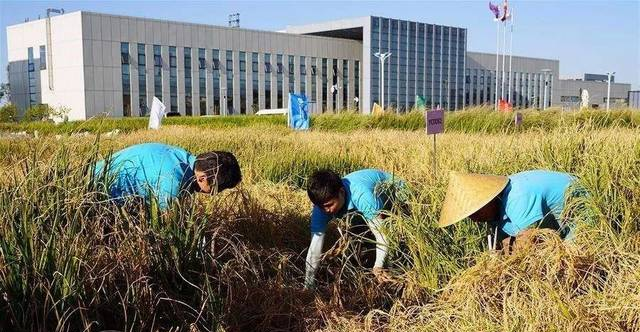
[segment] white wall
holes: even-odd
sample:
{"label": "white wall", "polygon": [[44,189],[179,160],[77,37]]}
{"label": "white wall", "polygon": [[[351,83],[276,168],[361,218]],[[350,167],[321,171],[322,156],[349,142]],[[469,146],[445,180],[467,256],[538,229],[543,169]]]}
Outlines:
{"label": "white wall", "polygon": [[[83,60],[82,35],[80,21],[80,12],[51,17],[51,49],[46,48],[47,53],[51,52],[51,61],[47,61],[47,69],[39,70],[39,45],[47,45],[46,19],[34,21],[7,27],[8,53],[10,83],[12,90],[12,100],[23,111],[29,106],[27,64],[27,48],[33,47],[36,71],[39,75],[38,102],[45,103],[57,108],[62,106],[70,108],[69,119],[76,120],[85,119]],[[49,69],[53,74],[53,83],[50,90],[48,74]]]}

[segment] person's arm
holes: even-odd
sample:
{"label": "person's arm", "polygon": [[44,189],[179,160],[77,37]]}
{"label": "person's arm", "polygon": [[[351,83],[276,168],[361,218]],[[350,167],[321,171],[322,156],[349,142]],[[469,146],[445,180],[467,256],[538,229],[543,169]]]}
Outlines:
{"label": "person's arm", "polygon": [[305,282],[305,289],[313,289],[315,286],[315,273],[320,261],[322,253],[324,238],[324,232],[316,232],[312,233],[312,237],[310,245],[308,251],[306,259]]}
{"label": "person's arm", "polygon": [[382,214],[381,214],[367,221],[367,223],[376,240],[376,257],[374,267],[374,269],[380,269],[384,267],[385,260],[388,252],[388,242],[386,236],[380,231],[383,220],[386,217]]}

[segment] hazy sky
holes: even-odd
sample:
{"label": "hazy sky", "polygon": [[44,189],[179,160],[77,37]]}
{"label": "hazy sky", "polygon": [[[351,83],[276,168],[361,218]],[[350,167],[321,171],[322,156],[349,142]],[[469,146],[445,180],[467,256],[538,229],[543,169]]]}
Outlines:
{"label": "hazy sky", "polygon": [[[25,18],[36,19],[38,15],[45,16],[46,8],[63,8],[68,12],[80,10],[226,26],[229,13],[240,13],[241,27],[265,30],[279,30],[288,26],[344,18],[374,15],[468,28],[468,51],[495,52],[495,27],[488,9],[488,1],[258,1],[45,1],[10,1],[0,0],[0,25],[2,29],[0,44],[0,81],[6,82],[6,26],[23,22]],[[640,1],[595,1],[534,1],[514,0],[509,2],[514,9],[515,24],[514,41],[514,55],[560,59],[560,77],[581,77],[583,73],[603,73],[615,70],[617,82],[632,83],[634,89],[640,89]]]}

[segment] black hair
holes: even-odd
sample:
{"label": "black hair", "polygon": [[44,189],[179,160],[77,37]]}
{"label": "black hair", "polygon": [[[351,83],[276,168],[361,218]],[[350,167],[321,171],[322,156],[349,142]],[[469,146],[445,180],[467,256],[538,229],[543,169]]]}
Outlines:
{"label": "black hair", "polygon": [[307,191],[309,198],[314,205],[320,206],[332,199],[339,197],[340,190],[344,188],[342,180],[338,174],[333,171],[324,169],[316,171],[308,178]]}
{"label": "black hair", "polygon": [[237,159],[232,153],[224,151],[212,151],[197,155],[194,167],[195,170],[206,173],[208,184],[214,189],[211,189],[218,192],[235,187],[241,180],[241,171]]}

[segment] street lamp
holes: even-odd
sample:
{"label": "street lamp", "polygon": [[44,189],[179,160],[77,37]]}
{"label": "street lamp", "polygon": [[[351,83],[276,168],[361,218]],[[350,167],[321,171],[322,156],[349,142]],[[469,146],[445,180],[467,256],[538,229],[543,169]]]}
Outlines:
{"label": "street lamp", "polygon": [[546,110],[547,106],[547,93],[548,77],[548,73],[552,71],[549,69],[543,69],[540,71],[544,73],[544,92],[543,103],[544,101],[543,108],[541,109]]}
{"label": "street lamp", "polygon": [[608,83],[607,88],[607,97],[606,110],[608,111],[610,107],[610,94],[611,78],[614,74],[615,76],[615,72],[607,72],[608,79],[607,80]]}
{"label": "street lamp", "polygon": [[380,93],[382,94],[381,99],[381,105],[383,110],[385,109],[384,96],[384,67],[385,60],[390,56],[393,54],[391,52],[379,53],[381,52],[377,52],[373,55],[375,56],[380,60],[382,69],[381,79],[382,83],[381,84],[380,83],[382,92]]}

